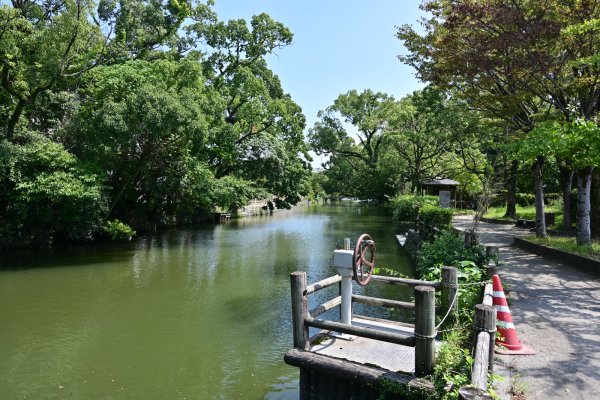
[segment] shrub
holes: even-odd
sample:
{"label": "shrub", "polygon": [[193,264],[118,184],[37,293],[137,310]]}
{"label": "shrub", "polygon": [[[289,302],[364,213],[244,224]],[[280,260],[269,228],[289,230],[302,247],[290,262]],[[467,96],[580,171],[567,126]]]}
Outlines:
{"label": "shrub", "polygon": [[555,202],[559,200],[562,202],[562,193],[544,193],[544,200],[546,204],[549,204]]}
{"label": "shrub", "polygon": [[129,240],[137,233],[130,226],[122,222],[117,219],[110,221],[106,221],[103,227],[103,231],[109,235],[113,240]]}
{"label": "shrub", "polygon": [[461,267],[461,263],[465,266],[464,262],[471,262],[478,266],[483,266],[487,261],[485,254],[485,247],[478,245],[469,248],[465,248],[463,238],[456,233],[448,230],[441,233],[434,241],[429,243],[425,242],[422,246],[417,257],[416,264],[417,273],[422,277],[431,277],[430,274],[435,273],[437,268],[443,266],[452,266]]}
{"label": "shrub", "polygon": [[16,144],[6,141],[0,141],[0,207],[3,211],[0,226],[0,245],[25,245],[34,243],[45,245],[57,239],[62,240],[66,239],[85,240],[90,239],[101,223],[101,217],[106,209],[106,203],[100,178],[70,153],[60,144],[54,143],[39,134],[31,132],[21,132],[15,137],[21,144]]}
{"label": "shrub", "polygon": [[414,221],[418,215],[420,208],[426,205],[438,206],[438,197],[432,196],[399,195],[391,201],[393,212],[393,221],[396,222]]}
{"label": "shrub", "polygon": [[[527,207],[535,205],[535,194],[529,193],[515,193],[515,200],[516,204],[523,207]],[[498,207],[506,205],[507,192],[508,191],[504,190],[499,191],[491,197],[490,204],[491,207]],[[556,200],[563,197],[561,193],[544,193],[544,200],[546,204]]]}
{"label": "shrub", "polygon": [[534,194],[526,193],[517,193],[515,196],[515,200],[518,205],[523,207],[527,207],[535,204],[535,196]]}
{"label": "shrub", "polygon": [[418,212],[420,218],[424,223],[440,228],[448,228],[452,221],[453,213],[451,209],[447,208],[443,208],[435,206],[429,205],[424,205]]}
{"label": "shrub", "polygon": [[469,347],[469,336],[459,331],[452,331],[446,335],[438,351],[433,377],[435,392],[435,398],[444,399],[455,399],[459,398],[458,389],[463,386],[470,384],[471,365],[473,360],[470,354]]}
{"label": "shrub", "polygon": [[507,191],[505,190],[498,190],[497,192],[493,193],[490,197],[489,202],[489,206],[492,207],[499,207],[504,206],[506,205]]}
{"label": "shrub", "polygon": [[457,295],[458,307],[457,312],[448,316],[445,323],[452,328],[443,333],[443,344],[439,350],[433,377],[435,393],[431,398],[448,399],[458,399],[458,388],[469,383],[472,361],[469,348],[471,339],[470,334],[472,328],[473,308],[480,300],[480,287],[477,283],[481,282],[484,277],[482,266],[488,261],[483,246],[478,245],[465,249],[463,237],[452,230],[442,231],[433,242],[423,244],[417,256],[417,278],[432,281],[440,281],[442,266],[457,266],[459,286]]}

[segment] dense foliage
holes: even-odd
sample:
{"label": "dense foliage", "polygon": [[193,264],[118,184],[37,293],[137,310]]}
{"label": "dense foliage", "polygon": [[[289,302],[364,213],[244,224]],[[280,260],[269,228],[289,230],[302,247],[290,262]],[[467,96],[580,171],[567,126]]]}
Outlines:
{"label": "dense foliage", "polygon": [[[439,351],[433,376],[436,393],[434,397],[442,399],[459,399],[458,388],[470,384],[470,373],[473,360],[470,351],[473,314],[474,306],[480,302],[481,286],[476,284],[485,280],[485,275],[483,267],[490,260],[486,257],[484,246],[478,245],[466,248],[462,236],[451,230],[445,230],[431,242],[424,242],[418,254],[417,261],[417,272],[420,279],[433,280],[441,280],[442,266],[455,266],[458,270],[458,278],[459,284],[457,301],[458,307],[456,313],[450,316],[450,320],[446,324],[446,330],[443,334],[443,344]],[[449,391],[448,385],[453,386]]]}
{"label": "dense foliage", "polygon": [[414,222],[419,214],[419,211],[423,206],[428,205],[434,206],[438,205],[439,201],[438,197],[433,196],[399,195],[392,199],[391,204],[393,219],[396,222]]}
{"label": "dense foliage", "polygon": [[303,134],[305,119],[299,106],[284,91],[279,80],[266,65],[265,56],[291,43],[293,35],[285,26],[262,13],[251,20],[219,21],[208,1],[150,2],[139,0],[87,2],[72,0],[62,2],[28,0],[9,4],[0,3],[0,160],[0,246],[34,242],[47,243],[54,239],[86,239],[101,231],[115,237],[129,237],[133,230],[126,225],[142,229],[201,220],[213,209],[236,210],[253,198],[268,198],[275,207],[288,208],[310,191],[309,157]]}
{"label": "dense foliage", "polygon": [[[461,235],[448,228],[435,237],[423,242],[417,257],[416,276],[421,279],[432,281],[440,281],[442,277],[442,266],[452,266],[458,268],[458,281],[459,285],[457,295],[458,309],[446,317],[442,329],[439,333],[443,340],[437,354],[434,372],[431,378],[434,385],[434,393],[428,397],[414,393],[415,398],[459,399],[459,388],[470,383],[470,376],[473,359],[470,350],[472,337],[473,311],[474,306],[480,302],[481,288],[481,282],[485,280],[484,266],[489,262],[483,246],[477,245],[467,248]],[[397,276],[398,272],[380,267],[376,272]]]}
{"label": "dense foliage", "polygon": [[[514,215],[514,197],[519,164],[523,163],[533,169],[534,187],[536,198],[536,234],[545,237],[543,190],[545,178],[549,175],[559,176],[563,197],[566,228],[570,228],[570,195],[574,170],[578,189],[578,242],[590,245],[590,184],[593,171],[598,162],[593,156],[598,126],[597,118],[600,111],[600,43],[597,39],[600,26],[600,6],[597,2],[583,1],[568,2],[558,1],[495,0],[471,1],[426,0],[421,7],[432,15],[422,21],[422,30],[402,25],[397,34],[409,50],[401,59],[415,68],[421,79],[453,91],[484,115],[504,121],[507,135],[497,137],[497,159],[506,166],[495,176],[504,180],[508,191],[509,209],[506,213]],[[548,171],[549,163],[560,173]]]}
{"label": "dense foliage", "polygon": [[483,142],[478,140],[482,131],[496,131],[497,127],[482,118],[459,100],[451,98],[449,93],[433,86],[429,86],[398,100],[389,95],[366,90],[361,93],[355,90],[340,95],[330,107],[319,112],[319,119],[309,131],[309,139],[314,152],[330,156],[323,166],[329,183],[326,188],[329,193],[385,201],[399,193],[421,194],[423,183],[434,178],[452,176],[461,182],[460,191],[469,198],[481,192],[481,177],[486,168],[487,161],[484,150]]}
{"label": "dense foliage", "polygon": [[430,205],[425,205],[419,209],[419,219],[425,224],[429,226],[433,226],[442,229],[449,228],[452,221],[453,213],[451,209]]}
{"label": "dense foliage", "polygon": [[471,262],[478,266],[482,266],[486,263],[485,248],[479,245],[469,247],[465,247],[463,238],[456,233],[450,230],[446,230],[439,235],[433,242],[424,242],[418,254],[416,268],[419,275],[432,277],[434,276],[441,277],[441,266],[453,266],[461,269],[468,265],[463,262]]}

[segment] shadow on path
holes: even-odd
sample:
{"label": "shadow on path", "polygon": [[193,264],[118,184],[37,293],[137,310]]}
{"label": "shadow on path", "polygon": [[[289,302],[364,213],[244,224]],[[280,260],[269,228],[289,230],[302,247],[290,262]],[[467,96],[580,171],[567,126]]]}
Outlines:
{"label": "shadow on path", "polygon": [[[503,225],[480,223],[478,229],[481,244],[500,246],[500,274],[504,288],[508,295],[511,314],[520,340],[537,351],[535,356],[496,356],[496,360],[510,369],[512,384],[516,379],[525,387],[527,399],[600,399],[600,278],[558,262],[552,261],[509,247],[515,235],[529,234],[529,231]],[[460,229],[469,228],[470,221],[465,217],[455,220],[455,226]],[[509,397],[504,393],[500,393],[504,399]]]}

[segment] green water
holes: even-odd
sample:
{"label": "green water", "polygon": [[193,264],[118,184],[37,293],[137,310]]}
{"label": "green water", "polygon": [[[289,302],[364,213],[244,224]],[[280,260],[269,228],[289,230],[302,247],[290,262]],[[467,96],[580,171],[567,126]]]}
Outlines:
{"label": "green water", "polygon": [[[370,233],[378,245],[376,262],[410,274],[409,266],[394,240],[390,219],[374,208],[341,206],[303,206],[267,217],[249,217],[218,226],[205,226],[175,230],[119,244],[97,244],[26,254],[0,255],[0,399],[297,399],[298,370],[283,364],[283,355],[291,346],[289,273],[298,270],[307,271],[310,282],[332,275],[332,250],[348,236],[355,238],[362,232]],[[395,288],[369,285],[366,293],[393,298],[407,298],[408,293]],[[330,298],[333,292],[319,293],[318,302]],[[366,313],[378,313],[374,310],[361,310]]]}

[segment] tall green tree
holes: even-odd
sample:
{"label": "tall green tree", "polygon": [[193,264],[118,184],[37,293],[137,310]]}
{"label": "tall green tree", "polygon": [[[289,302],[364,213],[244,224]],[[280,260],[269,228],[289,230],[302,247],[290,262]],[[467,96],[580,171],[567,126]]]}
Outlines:
{"label": "tall green tree", "polygon": [[245,20],[233,20],[226,22],[202,20],[186,28],[191,42],[202,42],[207,47],[206,55],[199,54],[203,73],[206,78],[206,92],[211,101],[206,112],[209,116],[209,134],[203,157],[214,170],[217,178],[230,175],[255,182],[275,196],[274,200],[278,207],[287,207],[298,202],[301,195],[307,194],[310,176],[308,148],[304,142],[305,119],[301,109],[282,88],[279,78],[267,67],[265,56],[291,43],[293,36],[290,30],[264,13],[251,18],[249,25]]}
{"label": "tall green tree", "polygon": [[592,173],[596,166],[600,164],[600,128],[596,123],[580,119],[569,123],[560,123],[556,121],[551,121],[541,124],[530,134],[528,138],[520,143],[518,152],[525,159],[542,155],[546,157],[553,156],[560,159],[569,158],[577,169],[577,243],[586,246],[591,246],[590,194]]}
{"label": "tall green tree", "polygon": [[206,165],[198,171],[199,163],[191,152],[190,145],[201,146],[206,142],[207,124],[202,108],[203,94],[203,81],[199,65],[189,59],[180,62],[160,61],[151,62],[138,60],[96,69],[89,77],[90,81],[83,95],[84,99],[79,111],[68,128],[63,139],[73,152],[93,165],[105,176],[111,202],[107,217],[114,215],[143,228],[146,220],[150,226],[174,222],[184,202],[195,202],[199,210],[206,210],[211,205],[198,199],[201,193],[190,193],[193,198],[188,198],[186,185],[208,186],[197,179],[208,181],[212,175]]}
{"label": "tall green tree", "polygon": [[[291,44],[292,34],[287,27],[264,14],[245,20],[220,21],[211,8],[213,1],[81,0],[14,0],[10,5],[0,0],[0,144],[7,150],[0,169],[0,183],[6,195],[0,201],[3,226],[10,227],[0,235],[9,239],[6,232],[26,232],[35,221],[14,210],[35,210],[24,206],[34,201],[40,208],[31,214],[52,232],[72,229],[74,237],[87,237],[79,232],[96,232],[105,220],[116,218],[140,228],[194,221],[216,207],[235,210],[254,197],[269,198],[276,207],[288,208],[310,191],[310,158],[303,134],[305,118],[300,107],[285,92],[278,77],[268,68],[265,57],[276,49]],[[47,142],[49,151],[65,163],[37,162],[36,157],[48,159],[47,153],[28,150]],[[55,205],[60,193],[56,186],[60,180],[70,192],[82,195],[63,199],[64,209]],[[77,208],[84,197],[96,212],[92,213]],[[42,219],[42,213],[58,217]],[[51,213],[48,207],[65,211]]]}
{"label": "tall green tree", "polygon": [[162,2],[139,0],[106,1],[62,0],[14,0],[10,5],[0,4],[0,95],[3,105],[0,109],[3,122],[0,129],[7,139],[12,140],[23,113],[31,109],[40,95],[73,82],[91,69],[132,57],[143,57],[175,37],[179,28],[192,9],[192,4],[186,1],[176,2]]}
{"label": "tall green tree", "polygon": [[482,156],[478,148],[479,141],[470,131],[474,129],[470,110],[453,105],[446,92],[434,87],[426,87],[407,96],[399,101],[395,117],[391,125],[395,132],[390,138],[390,144],[405,164],[402,173],[409,182],[413,193],[420,193],[423,182],[439,177],[448,177],[456,174],[467,166],[476,169],[482,168]]}
{"label": "tall green tree", "polygon": [[372,196],[382,201],[386,194],[386,186],[379,165],[385,141],[393,132],[390,124],[396,110],[396,103],[393,97],[383,93],[366,90],[361,93],[355,90],[339,95],[332,105],[318,113],[319,120],[309,131],[309,141],[315,153],[332,156],[332,160],[344,160],[352,169],[354,175],[361,176],[366,174],[365,178],[355,184],[362,188],[362,196]]}
{"label": "tall green tree", "polygon": [[[597,67],[589,67],[598,52],[598,43],[593,33],[593,21],[598,18],[599,6],[594,2],[568,2],[552,1],[544,2],[489,0],[479,2],[463,1],[433,0],[424,3],[424,8],[432,12],[434,16],[425,22],[425,34],[420,34],[409,27],[402,27],[397,35],[409,46],[410,54],[402,59],[416,67],[423,79],[455,87],[487,112],[510,121],[525,134],[535,127],[536,120],[545,119],[556,109],[568,122],[579,116],[588,120],[597,114],[600,90]],[[538,156],[535,163],[534,174],[536,180],[537,235],[545,235],[541,173],[544,157]],[[582,59],[588,67],[582,67]]]}

